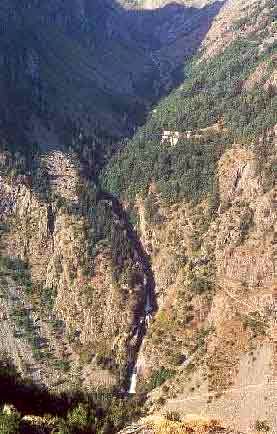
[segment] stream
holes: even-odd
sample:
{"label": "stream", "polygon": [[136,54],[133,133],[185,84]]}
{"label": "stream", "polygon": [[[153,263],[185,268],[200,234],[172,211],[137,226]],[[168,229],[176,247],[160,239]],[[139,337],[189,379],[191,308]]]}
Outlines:
{"label": "stream", "polygon": [[[151,259],[145,250],[139,237],[131,222],[128,214],[117,197],[110,193],[101,189],[98,184],[98,191],[96,197],[96,201],[105,201],[110,203],[112,210],[126,231],[126,236],[130,241],[133,248],[133,254],[138,260],[141,263],[144,275],[143,288],[145,296],[144,305],[139,313],[139,318],[138,323],[134,324],[133,333],[130,338],[135,340],[135,345],[130,348],[129,357],[129,361],[127,367],[127,372],[123,387],[127,394],[135,394],[139,369],[138,363],[137,363],[140,350],[142,346],[151,319],[157,308],[155,292],[155,281],[151,263]],[[93,182],[97,185],[97,180],[93,175],[90,167],[87,161],[80,157],[82,168],[82,175]]]}
{"label": "stream", "polygon": [[126,229],[126,236],[131,241],[134,251],[134,253],[143,267],[144,277],[143,287],[145,294],[145,302],[138,323],[134,326],[133,333],[130,340],[135,338],[135,344],[132,350],[129,363],[127,370],[126,387],[126,391],[130,394],[135,394],[140,366],[138,364],[138,358],[141,347],[152,317],[157,308],[155,294],[155,281],[149,256],[145,251],[141,242],[129,219],[128,215],[117,198],[107,192],[99,191],[97,197],[98,200],[110,202],[114,213]]}
{"label": "stream", "polygon": [[143,341],[143,339],[150,324],[153,312],[153,308],[149,294],[147,292],[146,299],[144,309],[143,317],[141,318],[140,323],[137,330],[138,336],[140,336],[140,344],[138,350],[136,354],[136,359],[134,363],[133,362],[133,367],[129,375],[129,385],[128,394],[135,394],[140,367],[138,361],[138,357]]}

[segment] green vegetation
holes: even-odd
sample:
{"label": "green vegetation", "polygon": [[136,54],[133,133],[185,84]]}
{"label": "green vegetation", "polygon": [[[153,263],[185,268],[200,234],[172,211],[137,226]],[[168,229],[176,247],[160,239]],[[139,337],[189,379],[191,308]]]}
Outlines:
{"label": "green vegetation", "polygon": [[7,275],[11,277],[18,284],[24,286],[27,292],[32,292],[33,288],[30,275],[27,264],[19,258],[12,258],[5,256],[0,256],[0,275]]}
{"label": "green vegetation", "polygon": [[171,354],[170,363],[174,366],[179,366],[183,364],[186,360],[186,356],[182,353],[174,350]]}
{"label": "green vegetation", "polygon": [[[0,422],[1,434],[42,434],[62,433],[67,434],[112,434],[119,431],[124,425],[141,416],[142,401],[138,399],[120,398],[115,391],[111,393],[100,391],[91,394],[87,394],[77,391],[66,394],[56,394],[50,393],[21,378],[10,361],[3,358],[0,362],[0,379],[1,383],[0,398],[0,409],[5,403],[14,406],[18,410],[11,413],[6,411],[0,411]],[[23,415],[32,415],[34,420],[37,416],[43,417],[34,425],[23,419]]]}
{"label": "green vegetation", "polygon": [[48,312],[52,312],[53,310],[57,294],[56,288],[46,287],[42,287],[40,298],[42,306],[46,307],[46,308]]}
{"label": "green vegetation", "polygon": [[92,423],[95,422],[95,418],[91,418],[90,415],[89,409],[82,404],[79,404],[78,406],[74,408],[71,412],[68,413],[67,420],[69,425],[72,429],[79,430],[87,430]]}
{"label": "green vegetation", "polygon": [[[217,137],[211,137],[210,141],[203,140],[199,143],[189,140],[181,139],[174,148],[161,147],[158,142],[146,136],[144,142],[137,143],[137,139],[130,143],[125,152],[112,163],[110,170],[107,174],[105,179],[106,187],[117,194],[123,193],[133,199],[138,192],[145,194],[151,181],[154,180],[157,184],[158,190],[167,202],[172,203],[183,197],[191,198],[195,200],[211,190],[213,185],[213,178],[218,152],[218,147],[222,145],[222,138],[220,140],[220,144]],[[223,140],[227,145],[228,139]],[[124,173],[128,174],[128,181]]]}
{"label": "green vegetation", "polygon": [[206,327],[202,327],[197,331],[194,341],[195,339],[195,346],[193,351],[196,351],[202,348],[202,350],[205,346],[207,341],[207,337],[214,331],[214,327],[211,326],[211,327],[204,328]]}
{"label": "green vegetation", "polygon": [[[139,415],[138,404],[118,399],[103,396],[96,402],[93,401],[76,403],[74,407],[67,412],[63,417],[50,414],[46,414],[39,418],[32,414],[26,419],[15,410],[7,414],[4,408],[0,413],[0,430],[1,434],[51,434],[55,433],[64,434],[111,434],[116,432],[120,429],[134,417]],[[31,415],[32,421],[29,418]]]}
{"label": "green vegetation", "polygon": [[1,434],[15,434],[19,433],[20,425],[20,414],[16,411],[9,414],[6,413],[2,410],[0,410],[0,430]]}
{"label": "green vegetation", "polygon": [[205,276],[199,276],[193,275],[193,276],[189,283],[188,288],[193,294],[201,294],[212,291],[213,285],[213,284],[209,277]]}
{"label": "green vegetation", "polygon": [[145,217],[148,223],[153,224],[162,224],[165,220],[165,219],[159,212],[159,205],[157,201],[157,199],[153,193],[148,193],[150,194],[146,197],[144,207],[145,205]]}
{"label": "green vegetation", "polygon": [[57,360],[59,359],[55,360],[54,365],[55,368],[61,370],[65,372],[68,372],[70,369],[70,362],[67,360]]}
{"label": "green vegetation", "polygon": [[[162,197],[171,204],[181,199],[195,200],[214,192],[216,163],[226,148],[234,142],[249,144],[255,141],[264,131],[273,126],[276,121],[277,97],[269,86],[266,91],[260,84],[249,91],[244,90],[243,85],[245,81],[261,62],[268,61],[268,70],[272,72],[272,62],[268,59],[277,50],[274,45],[261,54],[258,48],[260,40],[238,39],[221,54],[205,62],[200,62],[197,57],[186,67],[184,84],[161,102],[144,127],[140,129],[133,139],[121,153],[115,156],[102,176],[102,181],[105,188],[114,193],[134,200],[136,193],[146,194],[150,183],[154,181]],[[165,143],[161,143],[162,130],[183,131],[192,130],[197,134],[199,130],[214,124],[219,121],[224,124],[225,129],[203,131],[199,139],[180,139],[177,145],[173,147]]]}
{"label": "green vegetation", "polygon": [[45,351],[47,344],[46,340],[40,337],[38,333],[35,325],[33,320],[30,315],[30,312],[25,308],[21,306],[15,306],[12,313],[12,317],[16,325],[18,331],[16,331],[16,337],[21,338],[25,337],[32,348],[32,352],[35,359],[39,361],[49,357],[49,352]]}
{"label": "green vegetation", "polygon": [[245,329],[249,328],[252,333],[253,337],[255,337],[258,335],[264,336],[267,334],[267,330],[269,326],[267,318],[261,315],[260,312],[256,311],[255,312],[251,312],[247,315],[243,315],[243,325]]}
{"label": "green vegetation", "polygon": [[160,386],[166,381],[171,378],[175,375],[175,371],[171,369],[168,369],[164,367],[162,367],[159,369],[154,371],[151,376],[146,386],[149,391],[155,388]]}

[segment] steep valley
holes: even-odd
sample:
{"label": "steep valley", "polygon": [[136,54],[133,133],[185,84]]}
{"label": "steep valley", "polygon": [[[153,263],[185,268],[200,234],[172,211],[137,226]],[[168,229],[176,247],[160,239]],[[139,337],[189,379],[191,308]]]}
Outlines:
{"label": "steep valley", "polygon": [[[49,387],[59,386],[66,381],[70,387],[69,379],[80,382],[83,370],[90,369],[85,375],[86,382],[94,381],[98,376],[94,368],[108,366],[120,375],[121,370],[130,362],[128,354],[132,352],[130,342],[132,330],[142,314],[146,295],[144,282],[149,280],[142,250],[131,235],[124,214],[108,196],[95,191],[89,183],[80,177],[73,158],[60,152],[54,152],[42,158],[32,178],[33,184],[31,189],[23,175],[18,183],[13,179],[12,186],[7,183],[2,185],[1,203],[5,202],[5,227],[3,223],[1,242],[3,284],[8,288],[1,296],[13,299],[14,291],[26,293],[27,306],[22,298],[22,307],[13,313],[15,323],[30,317],[30,326],[25,335],[14,330],[14,341],[29,336],[33,345],[32,351],[47,370],[51,359],[55,370],[57,359],[62,358],[63,363],[57,368],[63,372],[54,380],[41,370],[40,380]],[[114,374],[99,370],[100,380],[105,374],[109,385],[115,383]],[[42,343],[36,347],[36,329],[40,329]],[[59,348],[62,336],[64,349]],[[71,374],[77,370],[77,379]],[[5,335],[1,346],[5,347]],[[41,186],[47,179],[49,184]],[[13,303],[7,310],[14,309]],[[25,353],[31,352],[28,346]],[[36,373],[39,367],[34,364]],[[10,318],[10,311],[5,315]]]}
{"label": "steep valley", "polygon": [[[3,408],[0,413],[0,433],[92,433],[111,434],[130,424],[122,433],[277,432],[277,388],[276,175],[277,144],[276,5],[273,0],[181,1],[174,3],[167,1],[53,1],[45,3],[12,0],[1,5],[0,80],[2,100],[0,104],[0,354],[0,382],[15,386],[17,398],[1,388],[1,404],[14,404],[21,413],[20,417]],[[28,421],[30,409],[19,394],[30,393],[30,384],[40,397],[34,405],[34,419]],[[21,430],[9,431],[1,428],[13,417]],[[23,390],[11,379],[14,375],[23,381]]]}

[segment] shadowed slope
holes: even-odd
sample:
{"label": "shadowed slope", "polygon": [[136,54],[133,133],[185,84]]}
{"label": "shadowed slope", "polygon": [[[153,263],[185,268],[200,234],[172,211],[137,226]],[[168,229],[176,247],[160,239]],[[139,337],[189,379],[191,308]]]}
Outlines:
{"label": "shadowed slope", "polygon": [[27,136],[41,142],[41,126],[55,132],[57,144],[65,142],[64,131],[71,131],[72,122],[80,126],[91,133],[96,129],[103,132],[108,129],[110,135],[114,136],[130,134],[134,126],[143,121],[146,107],[153,103],[164,92],[175,85],[177,77],[173,78],[173,72],[183,65],[184,58],[192,54],[201,41],[223,2],[217,2],[200,10],[173,4],[154,11],[139,11],[126,10],[112,0],[89,2],[79,2],[72,0],[65,4],[60,1],[41,4],[34,2],[19,2],[15,0],[3,4],[0,13],[0,23],[1,39],[0,44],[1,62],[0,82],[2,101],[0,112],[2,127],[12,141],[22,141],[22,133],[28,131]]}

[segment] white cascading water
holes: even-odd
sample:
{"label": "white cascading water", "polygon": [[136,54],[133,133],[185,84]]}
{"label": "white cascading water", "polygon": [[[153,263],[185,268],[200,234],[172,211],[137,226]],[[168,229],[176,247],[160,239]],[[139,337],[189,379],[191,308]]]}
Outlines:
{"label": "white cascading water", "polygon": [[131,376],[130,386],[129,389],[128,393],[130,394],[134,394],[136,393],[137,377],[137,371],[136,366]]}
{"label": "white cascading water", "polygon": [[144,309],[145,314],[150,314],[148,313],[152,312],[153,309],[151,303],[150,296],[151,295],[147,294],[146,299],[146,301]]}
{"label": "white cascading water", "polygon": [[[146,299],[144,309],[144,316],[141,321],[140,324],[139,328],[137,330],[137,334],[138,336],[141,327],[146,327],[146,329],[149,327],[150,321],[152,317],[152,313],[153,309],[151,303],[151,299],[149,293],[148,293],[146,297]],[[130,378],[130,384],[128,392],[130,394],[135,394],[136,392],[138,367],[138,362],[137,362],[134,367]]]}

